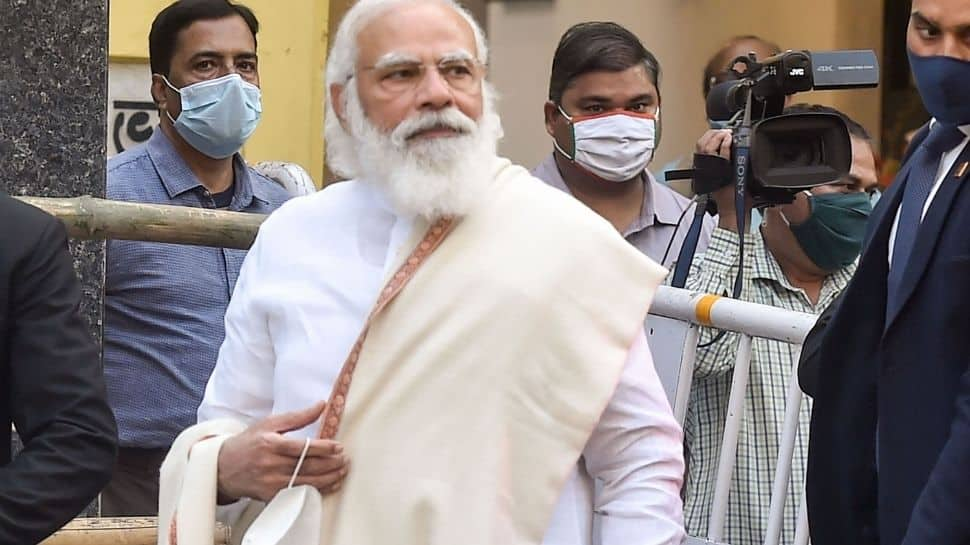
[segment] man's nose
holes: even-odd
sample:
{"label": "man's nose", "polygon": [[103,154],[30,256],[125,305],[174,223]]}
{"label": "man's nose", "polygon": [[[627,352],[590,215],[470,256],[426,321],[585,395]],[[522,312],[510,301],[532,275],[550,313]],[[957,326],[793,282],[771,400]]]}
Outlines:
{"label": "man's nose", "polygon": [[220,67],[218,77],[224,77],[228,75],[235,74],[242,75],[238,69],[234,60],[230,59],[224,62],[220,62]]}
{"label": "man's nose", "polygon": [[453,105],[453,90],[437,69],[431,69],[426,71],[425,75],[419,83],[416,90],[418,102],[422,109],[440,110]]}
{"label": "man's nose", "polygon": [[967,47],[961,37],[955,35],[951,33],[945,33],[943,39],[941,55],[966,61],[970,60],[970,48]]}

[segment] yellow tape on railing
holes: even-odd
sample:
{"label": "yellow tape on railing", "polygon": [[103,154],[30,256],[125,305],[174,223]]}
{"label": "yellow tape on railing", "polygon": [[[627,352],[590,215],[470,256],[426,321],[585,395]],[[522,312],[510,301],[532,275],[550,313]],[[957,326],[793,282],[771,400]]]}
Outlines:
{"label": "yellow tape on railing", "polygon": [[723,297],[717,295],[707,294],[708,295],[703,295],[696,305],[695,309],[696,317],[699,323],[709,326],[712,325],[711,314],[712,309],[715,303]]}

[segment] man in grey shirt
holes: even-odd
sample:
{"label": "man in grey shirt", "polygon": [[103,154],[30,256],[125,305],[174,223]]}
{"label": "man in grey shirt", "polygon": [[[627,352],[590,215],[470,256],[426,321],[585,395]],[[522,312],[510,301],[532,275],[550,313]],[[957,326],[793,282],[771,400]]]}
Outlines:
{"label": "man in grey shirt", "polygon": [[[659,62],[630,31],[614,23],[591,22],[574,25],[562,36],[554,56],[549,89],[549,98],[544,107],[546,130],[553,139],[554,150],[532,173],[548,184],[571,194],[612,223],[625,238],[647,256],[667,267],[675,261],[693,216],[690,200],[656,181],[647,170],[660,136]],[[696,252],[704,252],[714,227],[714,219],[706,216]]]}

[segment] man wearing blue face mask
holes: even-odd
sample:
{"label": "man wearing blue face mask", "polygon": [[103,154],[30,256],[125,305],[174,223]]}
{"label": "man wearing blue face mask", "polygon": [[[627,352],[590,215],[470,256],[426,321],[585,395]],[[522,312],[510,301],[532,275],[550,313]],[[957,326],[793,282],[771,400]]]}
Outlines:
{"label": "man wearing blue face mask", "polygon": [[[113,479],[102,495],[103,516],[155,515],[157,511],[159,465],[177,434],[196,421],[196,412],[224,336],[223,318],[246,251],[240,250],[114,240],[107,242],[105,295],[104,366],[109,401],[118,421],[120,448]],[[261,111],[256,49],[257,19],[248,8],[222,0],[179,0],[159,13],[153,23],[149,38],[153,98],[159,108],[160,125],[148,141],[109,160],[107,195],[117,200],[269,214],[289,197],[283,188],[249,168],[238,153],[259,122]]]}
{"label": "man wearing blue face mask", "polygon": [[[745,268],[740,299],[795,311],[819,314],[838,296],[851,280],[871,209],[867,192],[878,183],[869,133],[863,127],[835,109],[814,105],[795,105],[784,113],[826,113],[838,115],[847,123],[852,147],[852,166],[846,178],[798,194],[791,204],[767,208],[759,228],[745,235]],[[770,495],[784,419],[786,392],[799,352],[786,343],[754,338],[751,351],[751,371],[737,449],[735,474],[742,476],[730,488],[724,541],[733,545],[754,545],[764,543]],[[684,426],[689,471],[686,483],[685,520],[689,535],[707,535],[720,449],[738,342],[737,334],[720,335],[716,330],[702,328],[688,410]],[[706,253],[696,257],[686,283],[689,289],[721,295],[731,294],[737,272],[739,245],[732,184],[713,193],[721,215]],[[810,408],[806,403],[800,415],[781,543],[793,543],[807,455]],[[731,131],[709,131],[698,142],[697,153],[730,157]]]}
{"label": "man wearing blue face mask", "polygon": [[858,270],[827,330],[820,351],[817,388],[812,422],[807,491],[809,522],[813,544],[962,545],[970,542],[970,348],[970,236],[970,62],[970,3],[966,0],[913,0],[906,43],[916,85],[932,120],[914,137],[908,157],[873,214]]}
{"label": "man wearing blue face mask", "polygon": [[[554,55],[549,88],[549,99],[544,108],[546,130],[553,140],[553,151],[532,173],[550,185],[571,194],[609,221],[632,244],[650,258],[667,267],[677,257],[693,214],[683,212],[690,206],[689,200],[654,179],[646,169],[651,162],[661,134],[659,81],[660,69],[658,61],[630,31],[614,23],[591,22],[577,24],[564,33]],[[699,251],[705,247],[714,226],[714,220],[707,216],[698,246]]]}

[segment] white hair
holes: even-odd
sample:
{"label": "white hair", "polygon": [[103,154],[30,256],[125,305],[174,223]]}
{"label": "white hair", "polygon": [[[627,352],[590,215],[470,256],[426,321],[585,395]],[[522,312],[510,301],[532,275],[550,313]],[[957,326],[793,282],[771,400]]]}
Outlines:
{"label": "white hair", "polygon": [[[502,132],[499,116],[495,112],[490,86],[486,83],[483,88],[483,113],[479,120],[473,120],[454,106],[435,111],[423,111],[404,120],[388,133],[380,129],[366,117],[352,80],[348,85],[345,119],[355,147],[352,151],[359,167],[355,177],[363,182],[376,185],[397,211],[404,214],[421,216],[429,220],[444,216],[464,216],[483,198],[491,183],[497,142]],[[413,137],[423,131],[435,128],[447,128],[456,133],[450,137],[423,139]]]}
{"label": "white hair", "polygon": [[[449,7],[465,19],[472,29],[475,37],[477,59],[483,66],[487,66],[488,52],[483,30],[468,11],[454,0],[360,0],[346,12],[337,30],[327,62],[326,77],[325,137],[327,150],[327,161],[333,171],[339,175],[350,178],[358,177],[361,172],[356,139],[344,129],[334,109],[330,86],[335,85],[344,86],[345,90],[342,96],[342,105],[345,109],[350,93],[357,93],[356,86],[347,85],[354,75],[358,54],[357,38],[361,30],[376,18],[392,8],[402,5],[416,3],[438,3]],[[488,84],[483,82],[483,90],[488,91]]]}

